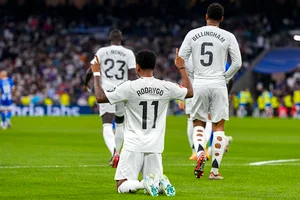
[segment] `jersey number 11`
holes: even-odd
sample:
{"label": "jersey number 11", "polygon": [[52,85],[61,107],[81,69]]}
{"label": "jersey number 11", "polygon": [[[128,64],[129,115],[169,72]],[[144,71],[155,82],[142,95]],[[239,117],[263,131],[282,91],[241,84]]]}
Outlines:
{"label": "jersey number 11", "polygon": [[[147,111],[148,107],[147,106],[148,102],[146,101],[141,101],[139,105],[142,105],[143,109],[142,107],[142,129],[147,129]],[[153,123],[152,128],[155,128],[156,126],[156,122],[158,110],[158,101],[152,101],[151,105],[155,106],[154,107],[154,119]]]}

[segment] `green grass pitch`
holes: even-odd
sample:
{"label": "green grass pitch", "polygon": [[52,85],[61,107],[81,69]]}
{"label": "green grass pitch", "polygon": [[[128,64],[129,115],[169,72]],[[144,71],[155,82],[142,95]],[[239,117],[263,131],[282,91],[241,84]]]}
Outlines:
{"label": "green grass pitch", "polygon": [[[141,191],[135,194],[116,194],[114,177],[115,169],[108,166],[110,155],[104,143],[101,131],[101,121],[98,116],[85,116],[83,117],[41,117],[31,118],[19,117],[13,118],[13,128],[5,131],[0,130],[0,199],[128,199],[154,199]],[[254,119],[248,118],[242,119],[232,118],[226,125],[227,135],[233,136],[233,142],[228,153],[224,156],[220,171],[225,179],[221,181],[209,181],[208,177],[211,163],[209,160],[205,167],[205,176],[201,179],[196,179],[193,174],[194,161],[187,160],[191,153],[186,134],[186,117],[168,117],[167,122],[165,149],[163,156],[164,171],[176,189],[177,193],[175,197],[160,196],[156,198],[189,199],[281,199],[300,199],[300,122],[292,119]],[[296,159],[288,162],[265,164],[253,166],[248,163],[275,160],[287,160]]]}

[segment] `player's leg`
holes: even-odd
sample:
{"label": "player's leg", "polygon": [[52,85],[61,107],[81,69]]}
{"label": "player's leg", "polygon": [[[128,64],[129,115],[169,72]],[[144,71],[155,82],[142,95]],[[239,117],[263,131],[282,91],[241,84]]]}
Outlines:
{"label": "player's leg", "polygon": [[116,124],[115,137],[116,147],[116,151],[119,152],[120,152],[121,147],[123,143],[124,137],[124,103],[118,103],[116,106],[115,120]]}
{"label": "player's leg", "polygon": [[194,120],[194,126],[193,139],[197,154],[197,158],[196,165],[194,171],[196,178],[200,178],[203,176],[204,172],[204,167],[206,160],[205,147],[206,141],[204,128],[206,123],[200,120]]}
{"label": "player's leg", "polygon": [[210,102],[209,99],[209,90],[205,87],[201,87],[203,88],[199,88],[195,89],[193,100],[193,104],[192,108],[191,115],[193,119],[193,123],[194,127],[193,132],[193,140],[197,155],[196,167],[195,168],[194,173],[197,178],[201,178],[203,175],[204,171],[204,167],[206,160],[205,152],[204,152],[206,141],[205,132],[204,132],[206,124],[206,122],[208,119],[208,114]]}
{"label": "player's leg", "polygon": [[[206,142],[205,147],[206,159],[208,160],[210,159],[211,151],[211,146],[210,139],[212,136],[212,124],[211,120],[209,120],[206,122],[205,131]],[[209,143],[207,146],[207,142]]]}
{"label": "player's leg", "polygon": [[212,146],[212,167],[209,179],[223,179],[219,173],[219,169],[222,159],[226,146],[226,137],[224,131],[224,120],[221,120],[221,121],[217,123],[213,123],[214,134]]}
{"label": "player's leg", "polygon": [[144,154],[139,152],[132,152],[124,150],[121,153],[120,161],[117,167],[115,177],[117,189],[118,194],[119,193],[133,193],[139,190],[144,189],[144,180],[140,181],[138,180],[138,176],[141,169],[143,165],[143,162]]}
{"label": "player's leg", "polygon": [[99,109],[100,115],[102,119],[103,129],[103,137],[106,145],[110,152],[112,156],[110,161],[110,165],[114,167],[117,167],[113,165],[115,163],[117,164],[119,158],[118,157],[119,155],[117,151],[116,153],[116,146],[112,123],[113,121],[115,110],[115,105],[111,105],[108,103],[104,103],[106,104],[99,104]]}
{"label": "player's leg", "polygon": [[11,110],[8,110],[6,116],[7,121],[6,119],[7,123],[7,124],[10,128],[11,124],[12,126],[11,121],[12,114]]}
{"label": "player's leg", "polygon": [[192,99],[186,99],[185,102],[185,112],[187,115],[187,134],[189,143],[192,150],[192,154],[189,159],[191,160],[195,160],[197,159],[197,155],[194,147],[193,140],[193,121],[190,115],[192,106]]}
{"label": "player's leg", "polygon": [[11,108],[10,108],[7,110],[6,117],[7,126],[10,127],[12,126],[11,120],[12,114]]}
{"label": "player's leg", "polygon": [[190,114],[188,114],[187,123],[187,131],[188,139],[190,146],[192,150],[192,154],[189,159],[192,160],[196,160],[197,158],[197,154],[194,146],[193,139],[193,122],[190,116]]}
{"label": "player's leg", "polygon": [[1,126],[3,130],[7,129],[6,114],[6,109],[2,108],[1,108],[0,112],[1,110]]}
{"label": "player's leg", "polygon": [[211,116],[213,124],[213,131],[214,133],[212,147],[212,167],[211,172],[209,178],[212,180],[224,179],[223,178],[219,173],[219,170],[222,159],[226,145],[226,137],[224,132],[224,128],[225,120],[229,120],[228,96],[226,88],[215,88],[212,92],[212,102]]}
{"label": "player's leg", "polygon": [[144,163],[142,172],[144,177],[144,183],[148,193],[152,195],[152,196],[156,196],[155,191],[156,193],[156,189],[161,193],[162,193],[168,196],[175,196],[176,191],[166,175],[163,175],[162,156],[160,153],[146,153],[144,159]]}

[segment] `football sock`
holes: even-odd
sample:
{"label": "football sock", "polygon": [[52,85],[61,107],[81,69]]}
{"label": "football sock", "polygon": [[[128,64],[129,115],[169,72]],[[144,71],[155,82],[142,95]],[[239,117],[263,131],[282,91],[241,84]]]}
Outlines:
{"label": "football sock", "polygon": [[204,127],[200,126],[196,126],[195,128],[194,126],[193,133],[193,140],[195,148],[197,152],[197,153],[198,158],[203,151],[204,151],[204,147],[206,143],[205,135],[204,131]]}
{"label": "football sock", "polygon": [[3,126],[6,122],[6,115],[4,111],[2,112],[1,113],[1,117]]}
{"label": "football sock", "polygon": [[12,112],[11,111],[7,111],[6,117],[8,121],[9,119],[10,121],[12,114]]}
{"label": "football sock", "polygon": [[187,133],[190,146],[192,150],[192,152],[196,152],[194,147],[193,140],[193,122],[191,118],[188,118],[187,125]]}
{"label": "football sock", "polygon": [[115,137],[116,149],[117,153],[118,151],[119,153],[123,142],[124,136],[124,124],[122,123],[116,123]]}
{"label": "football sock", "polygon": [[106,123],[104,124],[103,125],[103,135],[105,143],[111,153],[112,157],[113,156],[116,145],[115,142],[115,137],[113,132],[112,125],[111,123]]}
{"label": "football sock", "polygon": [[212,167],[211,172],[213,172],[216,176],[219,172],[218,171],[220,166],[223,155],[225,148],[226,143],[225,138],[226,140],[225,136],[224,131],[216,131],[215,133],[214,131],[214,136],[212,148]]}
{"label": "football sock", "polygon": [[126,180],[128,181],[124,181],[118,188],[118,193],[132,193],[138,191],[136,190],[144,189],[143,179],[142,181],[134,180]]}
{"label": "football sock", "polygon": [[211,136],[212,130],[212,123],[213,122],[209,121],[207,123],[206,121],[205,133],[206,141],[209,141]]}

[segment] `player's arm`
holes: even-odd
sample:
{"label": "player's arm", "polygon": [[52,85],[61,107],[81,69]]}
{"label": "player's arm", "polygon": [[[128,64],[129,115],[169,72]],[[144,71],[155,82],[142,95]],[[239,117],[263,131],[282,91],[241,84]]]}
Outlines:
{"label": "player's arm", "polygon": [[242,63],[241,55],[238,43],[235,37],[232,35],[231,41],[229,47],[229,54],[231,59],[231,63],[230,67],[225,73],[225,78],[227,83],[231,80],[236,73],[241,67]]}
{"label": "player's arm", "polygon": [[227,86],[228,94],[229,94],[232,88],[233,84],[233,79],[232,79],[228,82]]}
{"label": "player's arm", "polygon": [[87,68],[89,69],[86,71],[84,82],[84,83],[83,91],[85,92],[89,92],[90,91],[89,82],[93,76],[93,72],[92,72],[91,68]]}
{"label": "player's arm", "polygon": [[97,56],[94,57],[96,57],[96,61],[91,67],[91,71],[93,76],[94,74],[94,91],[97,102],[98,103],[107,103],[109,102],[107,97],[101,85],[100,77],[100,63]]}
{"label": "player's arm", "polygon": [[138,76],[136,72],[136,62],[134,53],[130,50],[129,49],[128,56],[128,80],[135,80],[139,77]]}
{"label": "player's arm", "polygon": [[182,86],[186,88],[187,88],[187,93],[185,98],[189,98],[193,97],[193,88],[189,78],[187,74],[185,64],[184,59],[179,56],[178,55],[178,48],[176,48],[176,51],[175,64],[181,75],[182,79]]}
{"label": "player's arm", "polygon": [[179,52],[179,56],[183,58],[185,61],[187,63],[190,56],[192,52],[192,48],[190,43],[191,37],[190,39],[190,34],[188,33],[185,38],[180,48]]}

